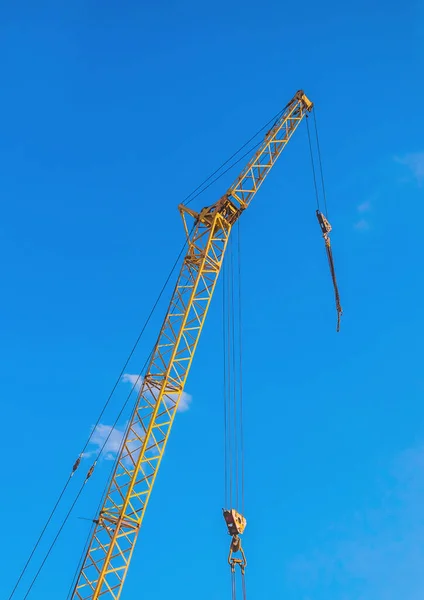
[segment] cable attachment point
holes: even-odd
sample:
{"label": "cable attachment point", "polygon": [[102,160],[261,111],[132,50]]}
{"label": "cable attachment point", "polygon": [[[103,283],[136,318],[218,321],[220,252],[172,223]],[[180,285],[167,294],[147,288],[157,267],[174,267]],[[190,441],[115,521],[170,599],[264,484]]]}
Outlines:
{"label": "cable attachment point", "polygon": [[82,454],[81,456],[81,453],[75,462],[73,466],[72,471],[70,477],[72,477],[78,468],[81,462]]}
{"label": "cable attachment point", "polygon": [[84,483],[86,483],[92,475],[96,466],[97,462],[98,461],[95,461],[87,473],[86,478]]}
{"label": "cable attachment point", "polygon": [[[239,566],[243,575],[244,574],[247,563],[246,557],[242,546],[240,535],[242,535],[246,527],[247,523],[246,518],[233,509],[229,510],[223,509],[223,513],[227,526],[229,535],[232,537],[228,558],[228,562],[231,568],[231,572],[234,573],[237,565]],[[233,556],[237,554],[241,555],[239,557]]]}
{"label": "cable attachment point", "polygon": [[324,239],[326,243],[326,245],[330,245],[329,234],[331,232],[332,228],[329,222],[323,214],[318,210],[316,210],[317,218],[323,234]]}
{"label": "cable attachment point", "polygon": [[335,272],[334,264],[330,239],[329,235],[332,229],[331,225],[324,215],[317,208],[316,213],[317,217],[325,242],[326,251],[330,269],[334,289],[336,306],[337,314],[337,333],[340,329],[340,321],[343,311],[340,303],[340,299],[336,277]]}

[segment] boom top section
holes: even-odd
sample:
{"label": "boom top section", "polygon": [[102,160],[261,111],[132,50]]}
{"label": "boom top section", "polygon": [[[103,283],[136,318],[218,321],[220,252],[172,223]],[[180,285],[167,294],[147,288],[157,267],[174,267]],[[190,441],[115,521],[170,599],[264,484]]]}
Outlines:
{"label": "boom top section", "polygon": [[235,205],[242,209],[247,208],[256,193],[299,124],[307,112],[312,110],[313,104],[302,91],[298,91],[271,129],[267,133],[263,142],[257,152],[227,192],[226,196],[232,200]]}
{"label": "boom top section", "polygon": [[189,214],[196,219],[205,220],[210,220],[215,212],[219,211],[230,224],[234,224],[241,214],[249,205],[302,120],[313,108],[313,104],[301,89],[286,106],[276,120],[274,124],[265,136],[257,151],[228,190],[217,202],[197,213],[183,205],[178,206],[181,212]]}

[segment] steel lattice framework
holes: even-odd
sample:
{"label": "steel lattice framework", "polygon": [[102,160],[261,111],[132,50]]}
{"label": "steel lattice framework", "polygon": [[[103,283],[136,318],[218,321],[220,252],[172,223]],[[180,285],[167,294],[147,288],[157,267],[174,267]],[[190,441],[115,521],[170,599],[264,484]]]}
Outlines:
{"label": "steel lattice framework", "polygon": [[[197,213],[180,204],[187,239],[188,247],[167,313],[141,387],[101,510],[72,595],[72,600],[116,600],[120,597],[140,528],[171,429],[222,265],[227,244],[232,227],[243,211],[249,204],[304,116],[312,109],[312,104],[301,90],[294,97],[266,135],[258,150],[234,183],[219,201]],[[193,218],[193,227],[187,222]]]}

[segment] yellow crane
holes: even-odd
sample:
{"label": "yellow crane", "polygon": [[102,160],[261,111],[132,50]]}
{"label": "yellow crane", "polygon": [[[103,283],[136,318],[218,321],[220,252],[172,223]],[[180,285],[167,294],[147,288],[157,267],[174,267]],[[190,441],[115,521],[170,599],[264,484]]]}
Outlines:
{"label": "yellow crane", "polygon": [[[187,378],[223,262],[228,240],[233,226],[250,203],[302,120],[312,110],[313,104],[302,91],[298,91],[265,136],[259,148],[230,188],[217,202],[196,212],[184,205],[179,206],[187,239],[187,250],[170,303],[137,398],[103,503],[95,522],[95,526],[72,593],[72,600],[116,600],[120,598],[140,529],[171,430],[177,409]],[[245,518],[230,509],[224,513],[230,533],[233,537],[229,560],[240,548],[238,534],[243,533]],[[322,220],[323,233],[327,236],[326,225]]]}

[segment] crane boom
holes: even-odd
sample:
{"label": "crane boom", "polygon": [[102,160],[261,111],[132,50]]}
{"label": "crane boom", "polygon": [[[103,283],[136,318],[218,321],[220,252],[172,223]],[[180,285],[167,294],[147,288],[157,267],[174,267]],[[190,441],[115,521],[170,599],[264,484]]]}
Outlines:
{"label": "crane boom", "polygon": [[140,528],[177,410],[221,268],[229,236],[233,225],[251,201],[304,116],[312,109],[312,103],[300,90],[289,103],[268,133],[257,151],[225,195],[214,204],[197,213],[183,205],[179,206],[187,237],[188,247],[171,300],[130,420],[101,509],[95,521],[95,527],[72,594],[72,600],[119,599],[121,594]]}

